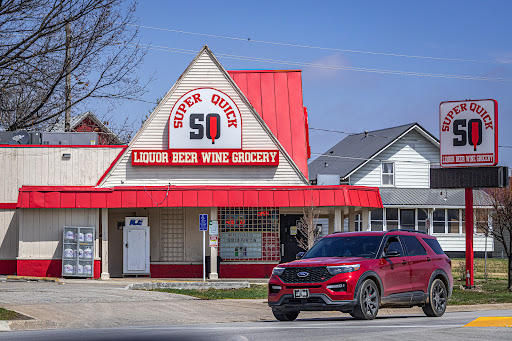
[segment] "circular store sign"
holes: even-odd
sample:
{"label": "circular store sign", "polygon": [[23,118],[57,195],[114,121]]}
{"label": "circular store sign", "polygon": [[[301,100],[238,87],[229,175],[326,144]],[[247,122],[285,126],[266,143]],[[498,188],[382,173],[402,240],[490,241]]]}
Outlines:
{"label": "circular store sign", "polygon": [[493,166],[498,163],[498,124],[497,119],[498,113],[496,100],[489,99],[487,100],[448,101],[440,103],[440,162],[442,167],[466,167]]}
{"label": "circular store sign", "polygon": [[199,88],[188,92],[179,99],[175,104],[171,112],[169,124],[169,149],[242,149],[242,125],[240,112],[237,106],[231,98],[226,94],[218,90],[211,88]]}

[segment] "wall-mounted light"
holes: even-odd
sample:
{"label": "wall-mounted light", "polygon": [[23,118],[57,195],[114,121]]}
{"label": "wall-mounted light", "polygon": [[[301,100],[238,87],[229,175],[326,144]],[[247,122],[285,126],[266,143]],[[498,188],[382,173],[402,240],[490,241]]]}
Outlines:
{"label": "wall-mounted light", "polygon": [[71,158],[71,154],[69,153],[63,153],[62,155],[62,159],[69,159]]}

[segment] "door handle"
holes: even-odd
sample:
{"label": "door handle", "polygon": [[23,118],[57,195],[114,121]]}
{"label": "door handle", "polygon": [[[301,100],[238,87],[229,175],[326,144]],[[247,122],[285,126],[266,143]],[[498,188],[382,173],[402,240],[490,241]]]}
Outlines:
{"label": "door handle", "polygon": [[426,258],[427,261],[431,261],[431,258],[429,257]]}
{"label": "door handle", "polygon": [[407,263],[406,259],[405,261],[404,259],[402,262],[403,265],[406,265]]}

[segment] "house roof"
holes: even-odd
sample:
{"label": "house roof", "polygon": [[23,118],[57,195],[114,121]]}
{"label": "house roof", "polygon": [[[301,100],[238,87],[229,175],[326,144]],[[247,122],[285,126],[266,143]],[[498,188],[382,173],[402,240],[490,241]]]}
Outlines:
{"label": "house roof", "polygon": [[[95,115],[92,112],[88,111],[87,112],[80,114],[71,117],[70,126],[72,130],[76,128],[83,121],[87,118],[91,119],[101,130],[101,132],[107,134],[111,136],[114,143],[119,144],[123,143],[115,133],[111,130]],[[47,129],[48,132],[61,132],[65,131],[65,122],[61,120],[52,126]]]}
{"label": "house roof", "polygon": [[[420,206],[437,207],[442,207],[446,208],[453,207],[465,207],[465,189],[441,189],[419,188],[379,188],[383,204],[383,205],[404,206],[412,206],[416,207]],[[474,206],[489,206],[488,194],[481,190],[473,190]]]}
{"label": "house roof", "polygon": [[348,136],[320,156],[309,164],[309,179],[316,179],[318,174],[335,174],[343,178],[347,177],[382,151],[391,145],[403,135],[413,129],[415,129],[433,142],[438,143],[437,139],[417,123],[412,123],[404,125],[356,134]]}
{"label": "house roof", "polygon": [[308,148],[309,144],[307,130],[307,117],[303,105],[301,70],[249,70],[247,71],[227,71],[240,89],[277,139],[293,160],[304,176],[308,177]]}

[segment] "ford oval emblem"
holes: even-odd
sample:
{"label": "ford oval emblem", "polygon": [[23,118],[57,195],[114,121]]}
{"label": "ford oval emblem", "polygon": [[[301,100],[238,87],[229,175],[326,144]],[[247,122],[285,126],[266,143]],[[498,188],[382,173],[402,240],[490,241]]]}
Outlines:
{"label": "ford oval emblem", "polygon": [[297,273],[297,276],[301,278],[303,278],[309,276],[309,273],[307,272],[301,272]]}

